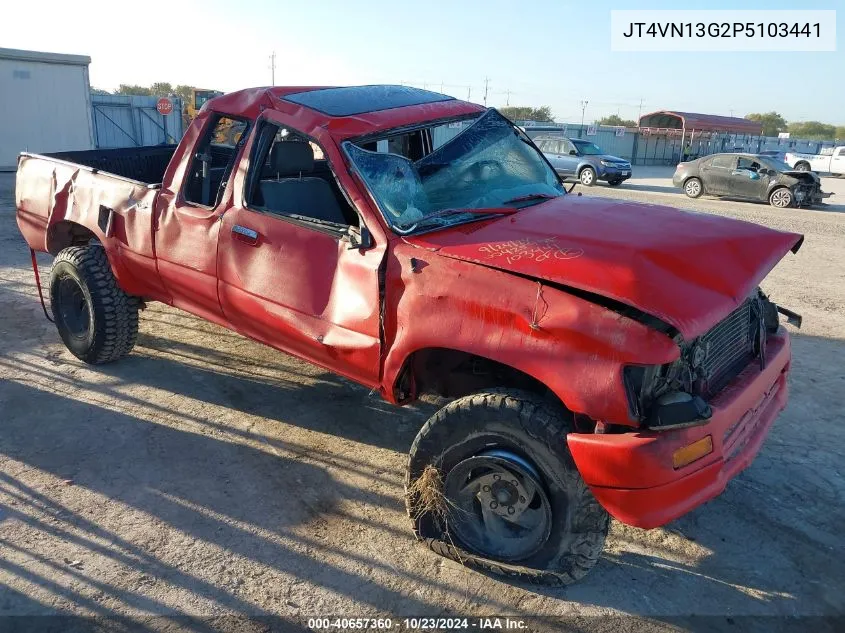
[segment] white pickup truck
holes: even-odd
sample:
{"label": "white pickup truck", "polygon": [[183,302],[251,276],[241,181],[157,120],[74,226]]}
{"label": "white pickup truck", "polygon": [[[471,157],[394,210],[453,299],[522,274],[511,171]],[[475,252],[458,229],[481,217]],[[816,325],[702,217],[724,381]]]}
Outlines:
{"label": "white pickup truck", "polygon": [[791,167],[799,171],[809,171],[825,173],[830,173],[836,175],[845,175],[845,146],[838,146],[833,148],[833,152],[822,154],[807,154],[790,152],[785,154],[784,161]]}

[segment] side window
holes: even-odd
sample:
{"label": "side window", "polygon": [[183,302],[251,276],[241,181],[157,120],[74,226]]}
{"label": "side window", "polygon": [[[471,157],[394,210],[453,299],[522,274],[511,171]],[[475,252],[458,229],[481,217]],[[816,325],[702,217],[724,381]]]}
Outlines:
{"label": "side window", "polygon": [[747,170],[755,172],[759,170],[760,166],[758,162],[746,157],[741,157],[738,159],[737,168],[739,170]]}
{"label": "side window", "polygon": [[573,143],[567,139],[561,141],[560,153],[565,155],[569,155],[572,151],[576,149]]}
{"label": "side window", "polygon": [[186,201],[208,207],[215,207],[218,203],[233,168],[239,146],[245,140],[249,125],[248,121],[232,118],[222,115],[217,115],[210,122],[203,137],[197,147],[184,183],[183,196]]}
{"label": "side window", "polygon": [[710,162],[710,166],[716,168],[731,169],[734,167],[736,159],[734,156],[728,155],[720,155],[714,157]]}
{"label": "side window", "polygon": [[535,140],[535,143],[540,151],[548,153],[550,152],[550,145],[551,141],[547,139],[541,139],[539,140]]}
{"label": "side window", "polygon": [[329,225],[344,229],[349,226],[358,226],[359,222],[357,214],[348,204],[336,181],[330,166],[320,145],[295,130],[267,122],[258,132],[247,178],[246,204],[251,208],[296,220],[316,222],[321,225]]}

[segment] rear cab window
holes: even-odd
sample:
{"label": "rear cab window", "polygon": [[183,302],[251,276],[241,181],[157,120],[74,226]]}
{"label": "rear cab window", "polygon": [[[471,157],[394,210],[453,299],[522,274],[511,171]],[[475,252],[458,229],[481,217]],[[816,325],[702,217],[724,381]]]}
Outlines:
{"label": "rear cab window", "polygon": [[188,173],[183,184],[183,197],[186,202],[209,208],[216,207],[232,172],[239,149],[246,138],[251,123],[247,120],[216,113],[208,123],[202,139],[195,148]]}

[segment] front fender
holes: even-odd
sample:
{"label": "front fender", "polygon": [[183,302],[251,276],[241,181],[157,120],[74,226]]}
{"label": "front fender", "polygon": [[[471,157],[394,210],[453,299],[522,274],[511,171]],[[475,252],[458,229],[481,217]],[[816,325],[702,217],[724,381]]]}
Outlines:
{"label": "front fender", "polygon": [[625,364],[664,364],[676,359],[680,350],[669,337],[608,309],[545,284],[481,265],[440,256],[435,253],[400,241],[387,259],[384,331],[386,355],[382,373],[382,395],[391,402],[396,402],[393,388],[407,359],[416,351],[428,348],[444,348],[481,356],[519,370],[550,388],[571,411],[614,423],[634,425],[621,376]]}

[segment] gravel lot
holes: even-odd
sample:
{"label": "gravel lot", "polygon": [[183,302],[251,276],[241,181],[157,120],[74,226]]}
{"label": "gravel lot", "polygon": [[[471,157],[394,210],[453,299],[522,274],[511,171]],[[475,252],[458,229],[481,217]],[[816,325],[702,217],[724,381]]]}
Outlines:
{"label": "gravel lot", "polygon": [[[263,630],[311,616],[515,615],[540,630],[557,628],[533,616],[564,619],[560,627],[580,631],[700,626],[775,629],[786,619],[750,620],[743,616],[802,616],[845,614],[845,483],[842,456],[845,451],[845,217],[845,180],[824,179],[824,188],[837,194],[825,210],[776,210],[764,205],[708,199],[690,200],[672,189],[665,169],[634,168],[639,177],[614,190],[601,185],[577,191],[736,217],[807,235],[802,251],[782,262],[763,284],[775,301],[804,315],[804,328],[795,334],[791,401],[755,462],[716,500],[662,529],[645,531],[614,524],[603,559],[582,583],[564,590],[527,588],[504,583],[440,558],[412,542],[402,503],[402,479],[407,449],[431,407],[394,409],[355,385],[176,310],[154,303],[143,313],[138,347],[128,359],[106,367],[89,368],[70,356],[40,311],[26,248],[14,224],[13,175],[0,173],[0,616],[58,614],[129,617],[152,629]],[[278,619],[231,620],[221,616],[273,617]],[[811,627],[824,631],[830,620],[818,620]],[[630,613],[645,620],[607,618]],[[712,616],[698,622],[677,617]],[[45,272],[50,258],[40,257]]]}

